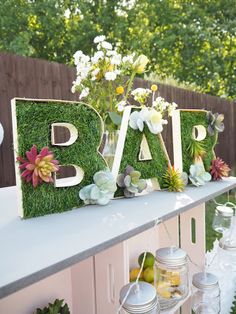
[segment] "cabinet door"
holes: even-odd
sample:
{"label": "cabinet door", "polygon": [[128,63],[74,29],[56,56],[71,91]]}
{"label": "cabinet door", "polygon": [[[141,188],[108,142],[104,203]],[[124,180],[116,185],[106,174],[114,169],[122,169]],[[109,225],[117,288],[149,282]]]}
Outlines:
{"label": "cabinet door", "polygon": [[95,256],[95,275],[96,297],[96,302],[97,314],[111,314],[116,313],[119,307],[119,296],[120,290],[122,286],[128,283],[128,277],[129,272],[128,267],[128,263],[126,251],[126,247],[125,243],[121,243],[110,248],[100,253]]}
{"label": "cabinet door", "polygon": [[79,263],[78,263],[71,267],[71,279],[72,295],[72,299],[73,309],[72,314],[95,314],[95,285],[94,262],[94,257],[91,257]]}

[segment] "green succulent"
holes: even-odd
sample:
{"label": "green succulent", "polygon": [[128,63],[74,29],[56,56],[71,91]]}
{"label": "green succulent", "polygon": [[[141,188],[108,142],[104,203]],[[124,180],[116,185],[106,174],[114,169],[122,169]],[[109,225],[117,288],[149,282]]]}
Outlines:
{"label": "green succulent", "polygon": [[189,178],[193,185],[198,186],[204,185],[206,182],[211,181],[211,177],[212,178],[210,173],[206,172],[204,167],[203,164],[199,163],[195,164],[190,166],[190,173]]}
{"label": "green succulent", "polygon": [[114,193],[117,189],[116,183],[112,174],[110,171],[100,171],[96,173],[95,173],[93,177],[94,182],[100,190],[106,193]]}
{"label": "green succulent", "polygon": [[54,303],[49,303],[48,306],[47,306],[42,309],[37,308],[34,314],[70,314],[70,311],[68,305],[65,303],[63,306],[64,300],[55,299]]}
{"label": "green succulent", "polygon": [[181,192],[184,190],[185,186],[184,178],[178,170],[174,169],[174,167],[169,167],[165,174],[163,176],[163,187],[167,189],[171,192]]}
{"label": "green succulent", "polygon": [[187,149],[193,160],[200,158],[198,157],[203,157],[206,153],[206,149],[204,141],[197,141],[193,139],[192,138]]}
{"label": "green succulent", "polygon": [[117,185],[121,188],[123,189],[124,195],[126,198],[134,197],[136,193],[140,193],[144,190],[146,189],[147,185],[146,180],[142,179],[140,179],[141,175],[140,171],[135,171],[133,167],[129,166],[127,166],[124,173],[118,175],[117,180]]}
{"label": "green succulent", "polygon": [[94,179],[94,183],[86,186],[79,191],[79,195],[80,199],[82,199],[86,205],[91,204],[105,205],[109,203],[110,199],[112,199],[115,192],[117,188],[116,183],[111,172],[107,171],[100,171],[96,173],[95,174],[93,178]]}

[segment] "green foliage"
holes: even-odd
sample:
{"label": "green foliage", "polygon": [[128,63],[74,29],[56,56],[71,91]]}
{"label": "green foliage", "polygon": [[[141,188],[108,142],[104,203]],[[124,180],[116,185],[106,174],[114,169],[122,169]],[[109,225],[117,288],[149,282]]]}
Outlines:
{"label": "green foliage", "polygon": [[63,306],[64,300],[55,299],[54,303],[49,303],[48,306],[44,307],[43,309],[39,309],[39,308],[36,310],[35,314],[70,314],[70,311],[68,305],[65,303]]}
{"label": "green foliage", "polygon": [[181,192],[183,191],[185,186],[184,183],[184,182],[179,171],[174,169],[174,167],[169,167],[166,172],[163,176],[163,187],[169,191],[172,192]]}
{"label": "green foliage", "polygon": [[152,71],[161,78],[172,77],[179,82],[196,85],[200,91],[233,99],[236,97],[236,9],[235,0],[198,0],[194,1],[168,0],[159,1],[147,0],[125,1],[99,0],[46,0],[36,1],[14,0],[1,0],[0,33],[0,50],[67,63],[71,62],[74,51],[80,50],[89,55],[93,49],[91,42],[96,35],[103,34],[113,43],[117,43],[122,52],[136,51],[138,54],[143,53],[148,56],[153,66]]}
{"label": "green foliage", "polygon": [[187,149],[193,161],[199,157],[204,157],[204,156],[206,153],[205,145],[204,141],[197,141],[191,138],[190,141],[190,143]]}
{"label": "green foliage", "polygon": [[[82,181],[79,185],[65,188],[55,188],[53,184],[43,184],[34,189],[31,183],[22,182],[23,204],[25,218],[34,217],[51,213],[62,212],[83,205],[83,201],[78,198],[78,194],[79,190],[93,181],[93,175],[100,170],[104,170],[106,166],[105,162],[102,157],[97,151],[101,139],[102,129],[100,118],[92,108],[80,103],[37,102],[20,100],[16,102],[16,109],[18,129],[18,143],[19,145],[18,156],[24,156],[34,143],[39,149],[47,145],[54,154],[55,158],[59,161],[60,165],[74,164],[80,166],[84,171],[84,177]],[[76,142],[68,147],[52,146],[50,136],[50,129],[51,123],[59,122],[72,123],[78,130],[79,136]]]}
{"label": "green foliage", "polygon": [[[182,144],[183,158],[183,171],[189,173],[190,166],[193,164],[193,155],[190,149],[192,140],[192,130],[194,126],[199,125],[203,125],[207,130],[208,124],[206,115],[206,111],[197,111],[199,112],[188,110],[180,111],[181,131]],[[211,162],[215,157],[214,148],[217,142],[218,135],[217,132],[212,136],[207,134],[204,140],[204,147],[206,154],[202,157],[205,168],[208,173],[210,169]]]}

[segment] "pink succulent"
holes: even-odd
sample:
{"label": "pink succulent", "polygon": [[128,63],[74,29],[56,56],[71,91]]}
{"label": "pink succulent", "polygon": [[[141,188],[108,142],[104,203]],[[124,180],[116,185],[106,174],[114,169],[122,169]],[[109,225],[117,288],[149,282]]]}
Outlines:
{"label": "pink succulent", "polygon": [[43,147],[38,155],[37,148],[34,144],[30,151],[26,151],[26,159],[19,156],[16,160],[20,162],[19,169],[24,170],[21,174],[22,178],[27,182],[32,182],[33,186],[36,187],[43,182],[49,183],[53,182],[52,175],[53,172],[57,172],[59,170],[58,161],[54,159],[53,152],[49,151],[48,147]]}

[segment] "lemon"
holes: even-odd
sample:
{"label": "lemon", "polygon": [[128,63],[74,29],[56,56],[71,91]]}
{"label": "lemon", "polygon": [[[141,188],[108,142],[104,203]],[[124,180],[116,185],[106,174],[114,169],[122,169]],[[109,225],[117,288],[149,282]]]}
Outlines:
{"label": "lemon", "polygon": [[148,267],[144,270],[143,275],[144,282],[145,281],[149,283],[153,282],[154,280],[154,271],[153,267]]}
{"label": "lemon", "polygon": [[167,276],[168,280],[171,284],[171,286],[179,286],[181,282],[180,277],[180,276],[179,272],[167,272]]}
{"label": "lemon", "polygon": [[157,285],[157,292],[159,295],[160,296],[167,299],[171,298],[171,292],[169,291],[170,285],[169,283],[165,282],[159,282]]}
{"label": "lemon", "polygon": [[[130,282],[134,281],[136,280],[140,270],[140,268],[133,268],[132,270],[131,268],[130,275]],[[142,271],[139,279],[141,282],[143,279],[143,273]]]}

